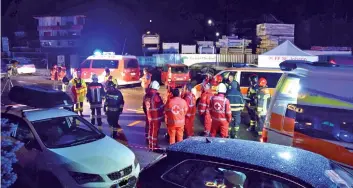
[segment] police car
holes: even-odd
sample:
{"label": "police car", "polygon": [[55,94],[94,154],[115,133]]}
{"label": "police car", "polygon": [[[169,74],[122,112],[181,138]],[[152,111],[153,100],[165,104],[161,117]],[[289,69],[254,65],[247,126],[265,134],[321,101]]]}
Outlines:
{"label": "police car", "polygon": [[195,188],[206,187],[231,188],[235,187],[248,188],[298,188],[313,187],[317,188],[322,187],[353,187],[353,175],[336,163],[320,155],[307,151],[296,148],[264,143],[234,139],[211,138],[199,137],[193,137],[170,146],[167,150],[166,154],[162,155],[154,162],[142,170],[136,188],[169,187],[167,188],[182,187]]}
{"label": "police car", "polygon": [[15,102],[24,104],[26,105],[18,105],[2,106],[1,111],[1,118],[8,119],[10,123],[16,124],[17,128],[11,135],[10,139],[24,143],[24,145],[16,154],[18,161],[16,164],[15,169],[18,174],[19,179],[26,182],[34,187],[93,187],[134,187],[140,170],[140,166],[133,152],[128,148],[102,133],[98,129],[76,113],[62,108],[71,106],[70,98],[62,92],[31,87],[24,87],[14,86],[9,93],[10,99]]}

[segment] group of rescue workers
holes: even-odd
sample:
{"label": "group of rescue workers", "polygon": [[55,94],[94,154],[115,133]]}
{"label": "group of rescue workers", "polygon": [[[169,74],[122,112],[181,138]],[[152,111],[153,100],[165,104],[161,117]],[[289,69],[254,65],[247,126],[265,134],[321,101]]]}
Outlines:
{"label": "group of rescue workers", "polygon": [[[239,84],[234,78],[235,74],[229,74],[227,80],[223,80],[222,76],[215,76],[212,80],[212,74],[207,74],[202,84],[202,93],[197,107],[195,95],[191,92],[193,87],[190,83],[185,85],[181,90],[169,84],[167,95],[164,101],[159,92],[160,84],[156,81],[152,81],[152,75],[144,68],[144,74],[141,79],[141,85],[145,92],[143,99],[143,110],[146,116],[145,136],[148,147],[151,151],[159,151],[158,139],[158,135],[161,124],[164,121],[168,130],[166,136],[169,137],[169,145],[184,140],[184,132],[186,138],[194,135],[194,123],[197,110],[201,121],[204,126],[204,136],[209,136],[214,137],[218,134],[224,138],[237,138],[237,134],[241,120],[241,113],[245,106],[250,117],[250,127],[246,130],[254,132],[257,127],[257,133],[261,136],[262,126],[265,118],[268,102],[270,97],[270,93],[267,87],[267,82],[265,78],[258,79],[257,75],[250,76],[249,80],[251,85],[248,89],[246,101],[244,100]],[[81,72],[78,70],[71,81],[65,81],[63,90],[68,92],[66,85],[71,85],[71,93],[75,104],[74,110],[82,116],[83,108],[83,103],[86,97],[90,105],[91,113],[91,123],[94,125],[97,118],[97,125],[101,128],[102,124],[101,107],[107,115],[107,122],[113,129],[113,135],[120,132],[119,118],[123,110],[124,104],[124,99],[122,94],[118,89],[117,80],[112,77],[107,67],[104,84],[98,83],[98,79],[97,75],[93,74],[91,83],[87,85],[81,77]],[[217,89],[216,93],[212,92],[211,85],[217,85]]]}

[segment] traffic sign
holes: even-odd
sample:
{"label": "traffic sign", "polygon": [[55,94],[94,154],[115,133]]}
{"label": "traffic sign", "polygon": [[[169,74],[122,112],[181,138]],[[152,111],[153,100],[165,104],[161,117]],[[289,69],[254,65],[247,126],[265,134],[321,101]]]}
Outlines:
{"label": "traffic sign", "polygon": [[65,56],[63,55],[58,55],[57,58],[57,64],[60,65],[65,65]]}

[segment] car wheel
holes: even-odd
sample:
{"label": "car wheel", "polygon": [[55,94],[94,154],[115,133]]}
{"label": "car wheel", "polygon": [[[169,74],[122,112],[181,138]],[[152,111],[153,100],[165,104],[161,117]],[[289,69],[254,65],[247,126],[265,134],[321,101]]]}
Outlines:
{"label": "car wheel", "polygon": [[39,174],[38,181],[37,180],[38,186],[36,187],[41,188],[49,188],[47,187],[54,188],[63,188],[63,187],[60,182],[53,174],[47,172],[43,172]]}

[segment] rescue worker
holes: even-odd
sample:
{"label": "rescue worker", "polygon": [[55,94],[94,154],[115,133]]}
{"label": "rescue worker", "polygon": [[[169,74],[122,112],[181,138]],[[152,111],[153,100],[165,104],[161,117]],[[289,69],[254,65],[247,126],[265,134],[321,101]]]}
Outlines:
{"label": "rescue worker", "polygon": [[111,82],[115,85],[118,86],[117,80],[110,74],[110,69],[108,68],[105,69],[104,85],[106,87],[109,85],[107,84]]}
{"label": "rescue worker", "polygon": [[227,93],[227,97],[230,103],[230,106],[232,114],[232,120],[230,123],[229,130],[229,134],[230,138],[237,138],[236,134],[237,135],[241,121],[241,113],[244,108],[244,100],[242,94],[241,94],[238,82],[234,79],[234,75],[230,74],[228,78],[228,81],[227,86],[228,86]]}
{"label": "rescue worker", "polygon": [[178,89],[173,89],[172,94],[173,92],[173,98],[169,100],[165,107],[166,124],[167,126],[169,138],[169,144],[174,144],[175,142],[179,142],[183,140],[184,129],[185,123],[185,117],[188,110],[188,106],[185,100],[180,97],[180,93]]}
{"label": "rescue worker", "polygon": [[106,67],[105,70],[104,84],[105,83],[109,82],[108,81],[108,79],[111,75],[110,74],[110,69]]}
{"label": "rescue worker", "polygon": [[210,100],[213,95],[213,94],[210,89],[211,88],[210,84],[207,84],[203,86],[202,90],[202,94],[199,101],[198,108],[199,115],[201,116],[200,119],[201,121],[204,126],[204,136],[209,136],[211,129],[212,120],[210,115],[209,108]]}
{"label": "rescue worker", "polygon": [[146,112],[148,120],[148,146],[151,151],[154,151],[159,152],[160,150],[158,144],[158,135],[162,120],[163,120],[164,114],[163,110],[164,106],[164,105],[163,101],[158,92],[158,91],[160,87],[159,83],[157,81],[153,81],[150,85],[150,89],[148,95],[146,95],[145,99],[144,104],[146,108]]}
{"label": "rescue worker", "polygon": [[74,102],[75,104],[74,111],[78,112],[82,117],[83,115],[83,103],[85,99],[87,92],[87,86],[85,82],[81,77],[81,71],[79,70],[77,70],[77,72],[74,78],[70,81],[72,86],[71,89],[71,90],[73,94]]}
{"label": "rescue worker", "polygon": [[229,123],[231,122],[232,116],[230,108],[230,104],[229,100],[225,97],[225,95],[227,91],[226,85],[224,83],[220,83],[218,86],[217,90],[217,94],[211,98],[209,106],[210,114],[212,119],[211,134],[210,132],[211,137],[215,137],[218,132],[220,132],[220,136],[223,138],[227,138],[228,136]]}
{"label": "rescue worker", "polygon": [[147,94],[146,89],[149,88],[150,82],[151,84],[152,75],[149,73],[147,68],[144,68],[143,71],[144,75],[140,78],[142,88],[145,90],[145,94],[146,92]]}
{"label": "rescue worker", "polygon": [[[171,84],[171,86],[170,84],[168,88],[167,86],[167,94],[165,102],[165,104],[171,99],[173,98],[173,91],[176,87],[175,88],[175,84]],[[168,140],[169,140],[169,137],[168,132],[163,136]],[[167,117],[165,117],[165,122],[167,122]]]}
{"label": "rescue worker", "polygon": [[263,125],[265,121],[266,116],[271,97],[270,92],[267,85],[267,80],[264,78],[260,78],[258,83],[259,87],[259,90],[257,94],[257,113],[258,117],[257,130],[258,135],[260,136],[262,135],[262,131]]}
{"label": "rescue worker", "polygon": [[189,83],[190,84],[186,84],[183,89],[183,93],[182,97],[186,102],[188,106],[188,110],[186,114],[185,121],[185,129],[186,137],[189,137],[194,136],[194,123],[196,112],[196,99],[195,95],[191,92],[192,88],[193,88],[191,84]]}
{"label": "rescue worker", "polygon": [[102,102],[105,95],[104,86],[100,83],[98,83],[98,76],[95,74],[93,74],[92,77],[92,84],[91,82],[88,86],[88,91],[86,96],[88,101],[90,105],[91,113],[91,122],[94,126],[97,118],[97,124],[101,129],[102,123],[101,111],[102,107]]}
{"label": "rescue worker", "polygon": [[145,115],[145,136],[146,142],[147,144],[149,140],[148,139],[149,124],[148,121],[149,121],[147,113],[146,102],[145,103],[146,99],[150,100],[151,96],[150,95],[150,89],[149,87],[146,91],[146,93],[143,98],[142,105],[143,110]]}
{"label": "rescue worker", "polygon": [[248,89],[247,93],[247,97],[249,100],[247,103],[246,107],[249,115],[250,117],[250,125],[247,131],[254,131],[256,126],[257,121],[256,106],[257,94],[259,89],[258,82],[258,76],[254,74],[249,77],[250,86]]}
{"label": "rescue worker", "polygon": [[202,82],[202,86],[203,86],[210,83],[212,79],[212,74],[210,72],[206,72],[204,80]]}
{"label": "rescue worker", "polygon": [[123,111],[124,103],[124,99],[122,93],[118,90],[116,85],[112,82],[108,82],[107,87],[107,91],[105,97],[104,107],[104,111],[106,112],[107,117],[107,121],[109,125],[113,130],[113,138],[120,130],[121,132],[121,127],[119,124],[119,120],[120,116]]}
{"label": "rescue worker", "polygon": [[56,65],[54,65],[51,70],[51,80],[57,81],[58,79],[58,66]]}

